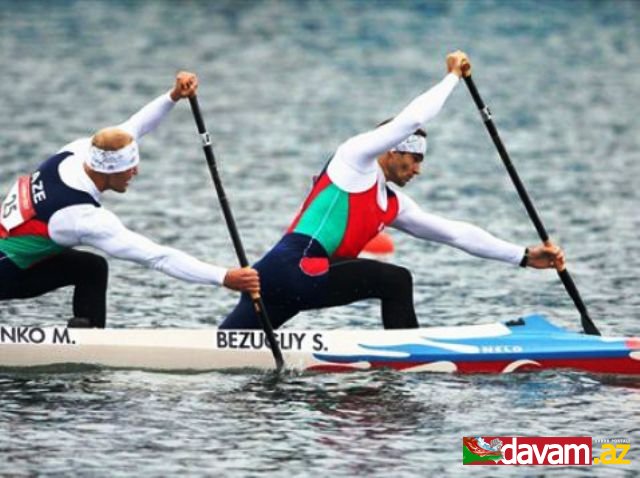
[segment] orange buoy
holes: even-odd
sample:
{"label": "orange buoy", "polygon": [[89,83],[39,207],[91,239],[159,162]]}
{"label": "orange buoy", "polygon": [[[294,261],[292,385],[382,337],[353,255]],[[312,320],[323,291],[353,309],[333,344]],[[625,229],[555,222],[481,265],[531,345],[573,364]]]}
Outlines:
{"label": "orange buoy", "polygon": [[389,255],[393,253],[395,248],[392,237],[388,234],[384,232],[381,232],[366,244],[363,250],[363,253],[374,255]]}

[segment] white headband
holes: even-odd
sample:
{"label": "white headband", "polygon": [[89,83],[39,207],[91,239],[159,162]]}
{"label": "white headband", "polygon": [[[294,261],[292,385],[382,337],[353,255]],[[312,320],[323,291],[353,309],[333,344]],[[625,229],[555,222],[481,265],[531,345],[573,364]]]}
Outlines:
{"label": "white headband", "polygon": [[427,141],[425,137],[413,134],[407,138],[403,141],[391,149],[391,151],[410,153],[425,155],[427,148]]}
{"label": "white headband", "polygon": [[108,174],[122,172],[134,167],[138,165],[139,161],[139,155],[137,142],[134,139],[131,143],[118,150],[110,151],[104,150],[92,145],[86,161],[89,167],[95,171]]}

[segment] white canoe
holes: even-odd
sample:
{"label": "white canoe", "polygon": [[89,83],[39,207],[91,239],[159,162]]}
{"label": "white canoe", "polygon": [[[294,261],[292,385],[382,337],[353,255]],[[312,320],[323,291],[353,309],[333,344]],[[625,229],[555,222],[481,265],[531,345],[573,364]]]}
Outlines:
{"label": "white canoe", "polygon": [[[500,373],[558,368],[576,369],[589,372],[640,375],[640,338],[600,337],[571,332],[556,326],[540,315],[532,315],[512,322],[452,327],[435,327],[405,330],[276,330],[276,337],[281,347],[287,370],[326,372],[364,370],[382,368],[414,372]],[[257,369],[266,370],[274,368],[274,360],[261,331],[242,331],[207,329],[70,329],[63,327],[4,327],[0,328],[0,368],[44,367],[72,364],[165,371],[195,371]]]}

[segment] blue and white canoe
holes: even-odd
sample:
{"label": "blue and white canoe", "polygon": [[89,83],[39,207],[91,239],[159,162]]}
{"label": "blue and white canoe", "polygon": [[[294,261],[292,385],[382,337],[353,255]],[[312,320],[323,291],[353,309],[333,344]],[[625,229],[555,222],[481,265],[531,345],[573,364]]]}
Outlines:
{"label": "blue and white canoe", "polygon": [[[572,332],[554,325],[541,315],[531,315],[511,322],[453,327],[435,327],[405,330],[285,330],[275,331],[288,369],[300,371],[341,372],[387,368],[405,372],[504,373],[553,369],[569,369],[596,373],[640,375],[640,338],[601,337]],[[209,329],[71,329],[63,327],[5,327],[0,327],[0,368],[44,367],[71,364],[164,371],[185,371],[274,369],[274,362],[262,331],[241,331]]]}

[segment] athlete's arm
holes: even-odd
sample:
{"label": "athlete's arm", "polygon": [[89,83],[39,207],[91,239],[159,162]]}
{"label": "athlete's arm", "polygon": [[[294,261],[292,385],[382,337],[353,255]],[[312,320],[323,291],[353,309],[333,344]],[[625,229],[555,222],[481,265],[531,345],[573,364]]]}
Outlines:
{"label": "athlete's arm", "polygon": [[396,192],[399,202],[399,212],[391,227],[401,230],[419,238],[449,245],[455,247],[475,256],[502,261],[516,265],[520,264],[525,252],[525,248],[497,238],[481,228],[468,223],[446,219],[423,211],[413,200],[403,193]]}
{"label": "athlete's arm", "polygon": [[168,92],[158,97],[149,103],[123,123],[117,126],[117,128],[124,130],[133,136],[136,140],[155,129],[173,107],[181,98],[185,98],[191,96],[196,93],[198,84],[197,75],[187,72],[179,72],[176,77],[174,87]]}
{"label": "athlete's arm", "polygon": [[156,128],[159,124],[172,109],[176,102],[171,100],[169,91],[153,100],[146,105],[126,121],[116,126],[116,127],[125,131],[137,140],[143,136]]}
{"label": "athlete's arm", "polygon": [[415,99],[388,123],[372,130],[350,138],[338,148],[328,168],[328,173],[330,177],[338,186],[351,192],[356,192],[360,187],[349,186],[353,183],[361,183],[356,177],[365,175],[369,177],[368,185],[361,184],[363,188],[369,187],[375,182],[376,174],[376,160],[379,155],[389,150],[405,139],[425,123],[432,119],[439,113],[448,97],[459,82],[459,77],[454,73],[449,73],[443,80]]}
{"label": "athlete's arm", "polygon": [[50,233],[53,240],[60,245],[67,246],[85,245],[94,247],[116,258],[135,262],[150,268],[158,270],[170,276],[189,282],[222,285],[227,273],[227,269],[205,263],[181,251],[157,244],[149,239],[126,228],[116,216],[108,210],[88,205],[78,205],[56,212],[50,220]]}

